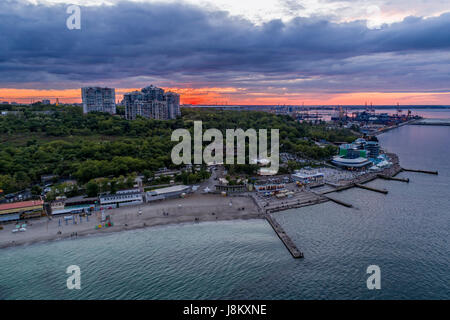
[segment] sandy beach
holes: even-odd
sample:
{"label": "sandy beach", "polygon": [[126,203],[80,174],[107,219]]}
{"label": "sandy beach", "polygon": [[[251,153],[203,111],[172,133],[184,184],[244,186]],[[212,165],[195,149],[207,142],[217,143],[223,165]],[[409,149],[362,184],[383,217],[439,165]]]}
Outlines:
{"label": "sandy beach", "polygon": [[[67,225],[62,217],[54,216],[49,218],[45,217],[28,221],[27,231],[14,233],[10,232],[15,228],[15,224],[4,225],[4,229],[0,231],[0,248],[30,244],[38,242],[57,240],[83,236],[130,230],[160,225],[186,223],[194,223],[206,221],[217,221],[239,219],[248,219],[263,218],[254,202],[249,197],[226,197],[210,194],[205,195],[199,194],[193,194],[184,199],[172,199],[159,202],[106,210],[105,214],[111,216],[114,226],[108,228],[94,229],[100,222],[100,215],[93,213],[87,222],[85,217],[75,225],[71,220]],[[61,225],[58,224],[61,219]]]}

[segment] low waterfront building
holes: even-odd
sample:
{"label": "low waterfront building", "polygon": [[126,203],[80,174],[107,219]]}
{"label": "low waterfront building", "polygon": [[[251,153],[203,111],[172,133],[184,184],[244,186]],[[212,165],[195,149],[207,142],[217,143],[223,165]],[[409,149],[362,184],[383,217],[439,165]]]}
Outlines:
{"label": "low waterfront building", "polygon": [[[375,167],[379,168],[381,170],[385,168],[391,167],[394,164],[390,161],[392,160],[385,154],[381,154],[376,158],[370,160],[373,162],[374,166]],[[376,168],[372,168],[373,170]]]}
{"label": "low waterfront building", "polygon": [[135,205],[143,203],[143,195],[140,189],[130,189],[126,190],[120,190],[113,194],[109,193],[100,194],[99,199],[100,205],[109,208],[113,208],[130,205]]}
{"label": "low waterfront building", "polygon": [[363,169],[371,165],[373,163],[366,158],[360,157],[353,157],[335,156],[331,162],[336,165],[344,168],[353,170],[356,169]]}
{"label": "low waterfront building", "polygon": [[159,200],[163,200],[173,198],[178,198],[182,196],[184,194],[191,192],[191,188],[190,186],[182,185],[176,185],[174,186],[157,189],[150,191],[146,192],[145,197],[146,202],[150,202]]}
{"label": "low waterfront building", "polygon": [[59,211],[62,210],[64,210],[65,204],[65,198],[67,197],[56,197],[56,199],[50,203],[50,205],[51,213],[54,214]]}
{"label": "low waterfront building", "polygon": [[219,185],[215,185],[216,191],[220,192],[233,193],[238,193],[247,191],[247,186],[243,184],[237,185],[217,184]]}
{"label": "low waterfront building", "polygon": [[79,196],[77,197],[68,198],[64,197],[58,197],[55,201],[51,202],[50,206],[52,215],[66,214],[87,213],[94,211],[98,202],[98,197],[87,197]]}
{"label": "low waterfront building", "polygon": [[42,216],[44,213],[44,200],[31,200],[29,201],[16,202],[10,203],[0,204],[0,222],[14,221],[17,220],[33,218]]}
{"label": "low waterfront building", "polygon": [[291,175],[292,180],[304,184],[316,183],[319,184],[324,182],[324,174],[322,173],[309,173],[311,174],[296,172],[295,173]]}
{"label": "low waterfront building", "polygon": [[280,180],[276,179],[271,179],[269,180],[261,181],[256,181],[254,184],[255,191],[260,192],[258,193],[271,192],[277,192],[281,190],[285,189],[285,183]]}
{"label": "low waterfront building", "polygon": [[377,161],[376,160],[380,153],[380,148],[376,137],[371,137],[368,141],[362,138],[356,139],[353,143],[349,144],[344,144],[340,145],[339,150],[339,155],[333,158],[332,163],[338,166],[349,169],[360,169],[367,168]]}

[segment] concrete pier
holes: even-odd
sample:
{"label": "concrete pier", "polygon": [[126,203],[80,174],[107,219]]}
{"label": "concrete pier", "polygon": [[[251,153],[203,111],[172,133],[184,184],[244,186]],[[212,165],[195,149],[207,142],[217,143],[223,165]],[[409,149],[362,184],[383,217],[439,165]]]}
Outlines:
{"label": "concrete pier", "polygon": [[285,232],[283,228],[268,214],[267,216],[266,214],[266,219],[272,227],[275,232],[291,254],[294,258],[303,258],[304,256],[302,252],[298,249],[294,243],[290,238]]}
{"label": "concrete pier", "polygon": [[416,125],[421,125],[440,126],[450,126],[450,119],[423,119],[416,121],[411,124]]}
{"label": "concrete pier", "polygon": [[412,172],[423,173],[427,174],[431,174],[438,175],[438,171],[429,171],[425,170],[411,169],[402,168],[403,171]]}
{"label": "concrete pier", "polygon": [[384,175],[379,174],[378,177],[382,179],[396,181],[409,183],[409,178],[399,178],[391,177]]}
{"label": "concrete pier", "polygon": [[318,199],[307,201],[309,202],[294,203],[282,206],[266,209],[266,213],[275,213],[280,211],[284,211],[286,210],[299,208],[309,206],[314,205],[328,201],[327,199],[322,198],[318,198]]}
{"label": "concrete pier", "polygon": [[337,199],[327,196],[323,195],[323,197],[327,198],[327,199],[336,203],[342,205],[346,207],[351,208],[353,207],[353,205]]}
{"label": "concrete pier", "polygon": [[327,191],[322,194],[325,194],[334,192],[338,192],[346,190],[354,187],[354,185],[350,183],[351,184],[344,185],[340,185],[327,183],[327,185],[334,187],[334,189]]}
{"label": "concrete pier", "polygon": [[388,193],[388,191],[384,189],[379,189],[360,184],[355,184],[356,187],[372,191],[381,193],[386,194]]}

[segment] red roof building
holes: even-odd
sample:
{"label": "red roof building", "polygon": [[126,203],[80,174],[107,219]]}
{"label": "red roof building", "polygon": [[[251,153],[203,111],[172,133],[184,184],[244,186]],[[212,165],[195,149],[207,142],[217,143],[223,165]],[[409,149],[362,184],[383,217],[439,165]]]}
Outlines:
{"label": "red roof building", "polygon": [[16,202],[10,203],[0,204],[0,221],[7,221],[23,219],[31,217],[36,217],[40,216],[43,212],[43,208],[44,200],[31,200],[29,201]]}

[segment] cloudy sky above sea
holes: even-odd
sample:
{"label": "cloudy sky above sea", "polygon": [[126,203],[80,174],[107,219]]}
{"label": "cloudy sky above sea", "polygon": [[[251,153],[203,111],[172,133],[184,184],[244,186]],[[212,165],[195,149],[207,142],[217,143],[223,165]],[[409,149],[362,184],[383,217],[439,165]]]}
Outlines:
{"label": "cloudy sky above sea", "polygon": [[[361,104],[367,102],[377,104],[450,104],[450,2],[417,0],[376,1],[356,0],[341,1],[329,0],[233,0],[100,1],[84,0],[61,1],[1,0],[0,5],[0,101],[14,101],[27,102],[48,98],[68,102],[80,102],[80,87],[90,85],[115,87],[118,98],[125,92],[151,84],[179,92],[183,103],[204,104]],[[81,7],[81,30],[70,30],[66,27],[67,9],[72,3]]]}

